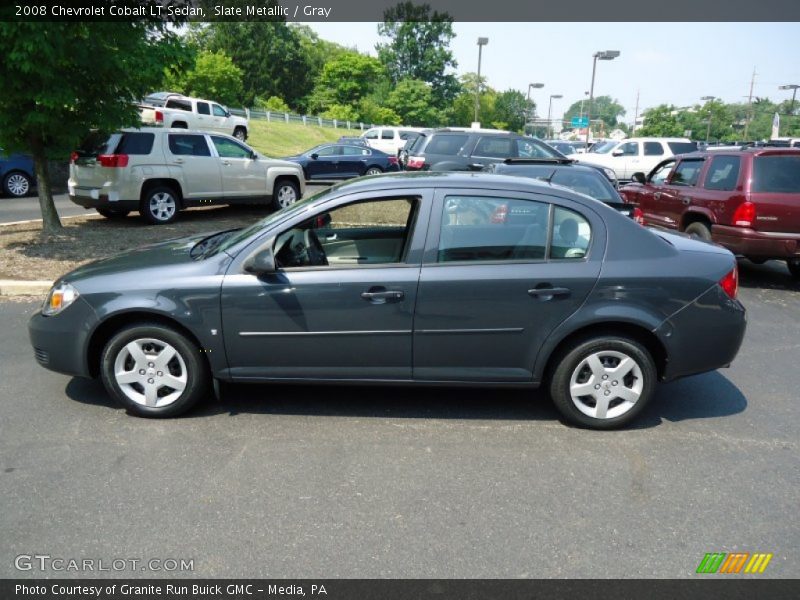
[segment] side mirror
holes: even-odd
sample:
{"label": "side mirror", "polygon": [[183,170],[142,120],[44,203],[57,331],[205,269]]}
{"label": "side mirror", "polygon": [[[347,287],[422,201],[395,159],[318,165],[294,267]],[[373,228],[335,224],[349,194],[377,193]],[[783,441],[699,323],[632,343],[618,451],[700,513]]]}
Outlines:
{"label": "side mirror", "polygon": [[276,273],[276,268],[275,261],[272,249],[272,241],[268,246],[252,255],[244,262],[243,267],[246,272],[258,275]]}
{"label": "side mirror", "polygon": [[311,159],[316,160],[318,159],[319,155],[316,153],[312,153],[310,156]]}
{"label": "side mirror", "polygon": [[258,154],[254,151],[251,151],[250,155],[250,159],[252,160],[256,160],[258,158]]}
{"label": "side mirror", "polygon": [[636,172],[631,175],[631,180],[641,184],[645,184],[646,182],[646,178],[644,173],[640,172]]}
{"label": "side mirror", "polygon": [[621,150],[615,150],[612,152],[612,156],[617,157],[623,156],[624,154],[625,153]]}

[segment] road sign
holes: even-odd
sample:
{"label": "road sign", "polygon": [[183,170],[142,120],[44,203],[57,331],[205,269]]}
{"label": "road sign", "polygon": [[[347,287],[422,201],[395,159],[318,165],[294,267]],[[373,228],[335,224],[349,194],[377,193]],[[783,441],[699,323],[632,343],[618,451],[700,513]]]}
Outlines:
{"label": "road sign", "polygon": [[589,124],[589,119],[587,115],[582,117],[572,117],[571,122],[571,126],[574,128],[586,128]]}

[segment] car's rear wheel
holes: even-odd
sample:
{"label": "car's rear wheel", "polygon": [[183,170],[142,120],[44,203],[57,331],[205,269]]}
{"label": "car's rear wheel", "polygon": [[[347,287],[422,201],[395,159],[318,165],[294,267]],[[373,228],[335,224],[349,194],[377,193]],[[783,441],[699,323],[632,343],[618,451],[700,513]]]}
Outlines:
{"label": "car's rear wheel", "polygon": [[187,411],[206,394],[209,388],[209,370],[197,347],[181,333],[159,324],[141,324],[125,328],[112,337],[103,350],[101,361],[101,376],[106,389],[118,402],[132,413],[144,417],[172,417]]}
{"label": "car's rear wheel", "polygon": [[693,237],[708,241],[712,240],[711,239],[711,233],[710,229],[708,225],[702,222],[693,222],[686,227],[685,232],[689,235]]}
{"label": "car's rear wheel", "polygon": [[234,131],[233,136],[237,139],[243,142],[246,141],[247,135],[246,129],[242,127],[237,127]]}
{"label": "car's rear wheel", "polygon": [[32,185],[32,180],[28,175],[20,171],[14,171],[7,174],[3,180],[3,190],[6,195],[17,198],[25,197],[30,193]]}
{"label": "car's rear wheel", "polygon": [[285,208],[293,204],[299,199],[300,195],[298,187],[293,181],[286,179],[278,181],[274,186],[273,195],[273,207],[277,210]]}
{"label": "car's rear wheel", "polygon": [[141,201],[140,206],[140,212],[144,219],[150,223],[157,224],[166,224],[174,221],[177,217],[180,206],[178,196],[172,188],[160,186],[151,189],[147,191]]}
{"label": "car's rear wheel", "polygon": [[653,395],[657,376],[654,362],[648,351],[637,341],[623,337],[601,336],[577,342],[567,349],[552,374],[550,388],[552,398],[557,408],[568,421],[579,426],[594,429],[611,429],[623,426],[630,422],[642,411]]}
{"label": "car's rear wheel", "polygon": [[110,219],[119,219],[127,217],[130,212],[129,210],[117,209],[101,208],[97,208],[97,212],[104,217]]}
{"label": "car's rear wheel", "polygon": [[788,259],[787,262],[787,266],[791,275],[795,279],[800,279],[800,259]]}
{"label": "car's rear wheel", "polygon": [[380,167],[374,166],[369,168],[368,168],[365,173],[366,176],[378,175],[383,173],[383,171]]}

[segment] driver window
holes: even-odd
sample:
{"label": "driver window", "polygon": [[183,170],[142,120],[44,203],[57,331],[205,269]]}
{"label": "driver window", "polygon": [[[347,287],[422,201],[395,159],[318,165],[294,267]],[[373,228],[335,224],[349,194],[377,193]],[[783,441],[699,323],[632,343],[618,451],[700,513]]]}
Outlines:
{"label": "driver window", "polygon": [[252,154],[250,150],[229,139],[215,136],[212,136],[212,141],[217,151],[218,155],[222,158],[250,158]]}
{"label": "driver window", "polygon": [[672,161],[662,165],[655,170],[650,178],[649,184],[657,185],[661,185],[665,182],[675,163]]}
{"label": "driver window", "polygon": [[629,142],[620,146],[619,150],[621,151],[623,156],[635,156],[639,154],[639,149],[638,142]]}
{"label": "driver window", "polygon": [[374,200],[358,202],[339,207],[329,212],[320,213],[278,236],[273,248],[277,266],[281,268],[301,268],[327,266],[353,267],[367,265],[399,263],[403,260],[417,210],[418,200],[409,198]]}

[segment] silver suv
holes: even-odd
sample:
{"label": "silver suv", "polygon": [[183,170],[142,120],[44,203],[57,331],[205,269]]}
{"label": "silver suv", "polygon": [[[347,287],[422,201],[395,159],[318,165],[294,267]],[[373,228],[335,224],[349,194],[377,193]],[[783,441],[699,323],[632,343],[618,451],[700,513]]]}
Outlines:
{"label": "silver suv", "polygon": [[143,128],[125,130],[109,135],[91,134],[71,157],[70,176],[68,183],[70,200],[86,208],[94,208],[107,218],[125,217],[130,211],[138,211],[149,223],[162,224],[174,221],[181,209],[193,206],[216,204],[271,203],[275,209],[287,207],[302,197],[305,187],[302,169],[295,163],[265,157],[237,139],[223,134],[192,131],[181,129]]}

